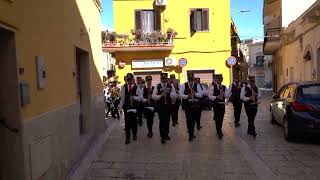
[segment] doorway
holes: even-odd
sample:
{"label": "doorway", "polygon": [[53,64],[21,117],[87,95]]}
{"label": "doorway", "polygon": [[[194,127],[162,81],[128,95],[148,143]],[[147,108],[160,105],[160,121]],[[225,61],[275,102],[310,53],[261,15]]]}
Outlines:
{"label": "doorway", "polygon": [[89,57],[89,53],[86,51],[82,49],[76,47],[76,66],[77,88],[77,98],[80,105],[79,122],[79,131],[80,135],[84,135],[85,134],[89,131],[90,127],[89,121],[90,119],[90,108],[91,98],[90,77],[90,70]]}
{"label": "doorway", "polygon": [[24,167],[21,128],[19,85],[18,80],[17,61],[16,56],[15,33],[0,26],[0,80],[1,84],[0,89],[0,180],[24,179]]}

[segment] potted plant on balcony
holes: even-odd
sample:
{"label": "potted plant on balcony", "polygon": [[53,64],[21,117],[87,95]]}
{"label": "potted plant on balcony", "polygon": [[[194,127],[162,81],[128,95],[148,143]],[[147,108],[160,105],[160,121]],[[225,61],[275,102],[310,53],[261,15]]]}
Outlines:
{"label": "potted plant on balcony", "polygon": [[170,42],[168,43],[172,43],[173,39],[178,35],[178,31],[177,33],[173,28],[168,28],[166,34],[167,32],[167,36],[166,39]]}
{"label": "potted plant on balcony", "polygon": [[141,30],[131,30],[132,35],[134,35],[134,39],[135,43],[141,43],[139,42],[143,41],[143,31]]}

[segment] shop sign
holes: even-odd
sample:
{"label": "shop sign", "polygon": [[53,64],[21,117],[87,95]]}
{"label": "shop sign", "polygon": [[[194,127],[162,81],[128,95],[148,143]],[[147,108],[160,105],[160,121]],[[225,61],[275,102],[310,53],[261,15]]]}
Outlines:
{"label": "shop sign", "polygon": [[132,68],[162,68],[164,65],[164,60],[162,59],[150,59],[146,60],[133,60],[132,63]]}

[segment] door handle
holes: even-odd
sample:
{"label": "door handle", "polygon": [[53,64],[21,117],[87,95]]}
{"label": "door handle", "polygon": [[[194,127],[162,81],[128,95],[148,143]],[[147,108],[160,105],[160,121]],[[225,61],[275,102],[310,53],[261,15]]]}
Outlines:
{"label": "door handle", "polygon": [[16,128],[13,128],[9,127],[9,126],[6,122],[5,118],[1,118],[0,121],[0,125],[1,125],[7,129],[14,133],[18,133],[20,131]]}

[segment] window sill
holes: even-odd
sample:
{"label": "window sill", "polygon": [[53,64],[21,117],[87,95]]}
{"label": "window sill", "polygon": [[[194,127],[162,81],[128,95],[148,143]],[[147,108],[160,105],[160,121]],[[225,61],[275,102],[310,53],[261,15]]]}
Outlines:
{"label": "window sill", "polygon": [[190,32],[193,33],[210,33],[210,31],[196,31],[194,32]]}

